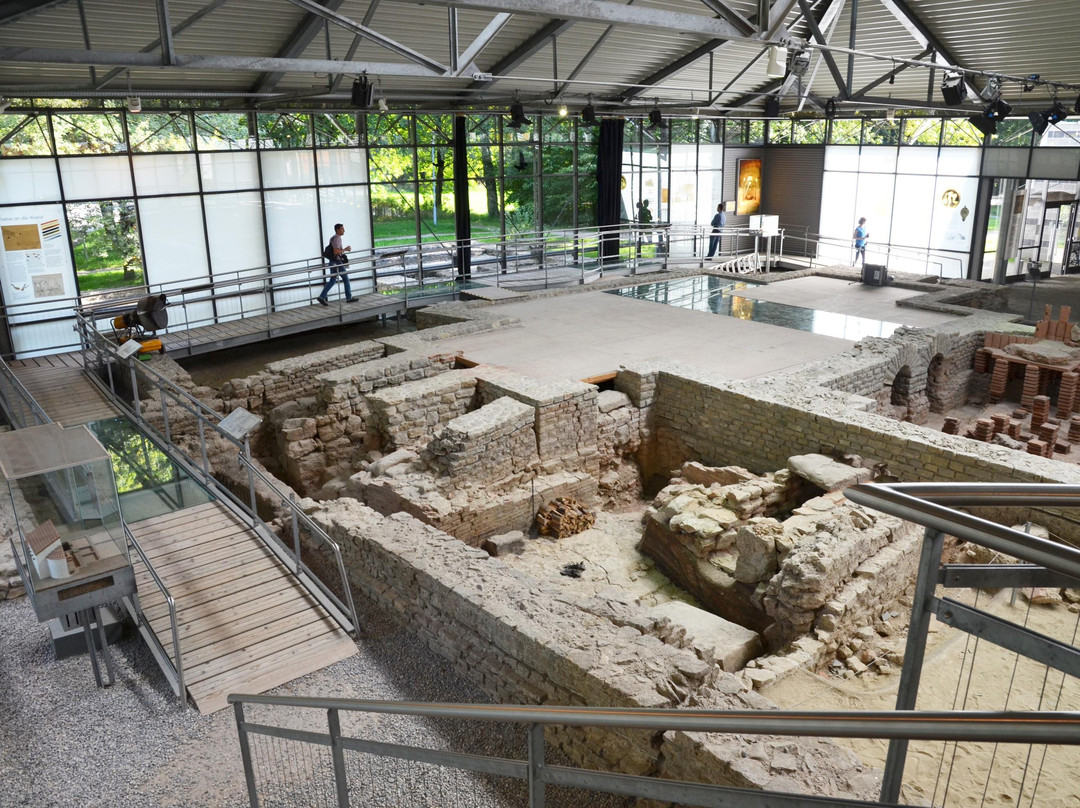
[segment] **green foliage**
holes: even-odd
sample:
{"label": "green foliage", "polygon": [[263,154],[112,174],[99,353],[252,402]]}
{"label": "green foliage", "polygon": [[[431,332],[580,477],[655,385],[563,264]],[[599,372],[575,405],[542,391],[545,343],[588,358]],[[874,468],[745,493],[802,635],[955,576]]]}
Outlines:
{"label": "green foliage", "polygon": [[205,113],[201,112],[194,115],[195,133],[201,150],[212,151],[236,150],[254,148],[255,144],[255,136],[251,127],[248,113]]}
{"label": "green foliage", "polygon": [[58,154],[108,154],[125,152],[127,148],[121,116],[119,112],[87,112],[85,113],[58,113],[53,115],[53,126]]}
{"label": "green foliage", "polygon": [[186,113],[141,113],[128,115],[128,127],[130,143],[134,152],[156,152],[191,151],[194,147],[190,119]]}
{"label": "green foliage", "polygon": [[139,287],[145,285],[144,274],[141,267],[136,269],[130,274],[126,274],[124,269],[108,269],[86,272],[78,272],[78,286],[81,293],[105,289],[114,289],[128,287]]}
{"label": "green foliage", "polygon": [[39,114],[24,115],[20,114],[0,114],[0,156],[8,157],[21,156],[40,156],[52,154],[51,140],[48,131],[47,116]]}
{"label": "green foliage", "polygon": [[[67,214],[75,259],[76,270],[80,275],[80,288],[89,289],[109,288],[109,279],[117,280],[111,286],[127,286],[141,283],[143,278],[139,237],[133,200],[123,199],[73,203],[67,204]],[[85,286],[81,273],[94,272],[103,269],[109,269],[115,272],[89,277]]]}

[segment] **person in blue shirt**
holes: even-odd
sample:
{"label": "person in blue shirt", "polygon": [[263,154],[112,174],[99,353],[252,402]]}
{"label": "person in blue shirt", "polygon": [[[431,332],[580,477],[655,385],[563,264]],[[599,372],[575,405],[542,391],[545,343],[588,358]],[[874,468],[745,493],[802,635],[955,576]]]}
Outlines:
{"label": "person in blue shirt", "polygon": [[866,246],[869,236],[868,230],[865,226],[867,219],[863,217],[859,219],[858,225],[853,234],[855,253],[855,262],[857,265],[861,256],[862,265],[865,266],[865,260]]}
{"label": "person in blue shirt", "polygon": [[710,236],[707,258],[712,258],[715,254],[719,245],[721,237],[721,229],[726,226],[726,220],[725,203],[720,203],[717,207],[717,212],[714,216],[711,221],[712,232]]}

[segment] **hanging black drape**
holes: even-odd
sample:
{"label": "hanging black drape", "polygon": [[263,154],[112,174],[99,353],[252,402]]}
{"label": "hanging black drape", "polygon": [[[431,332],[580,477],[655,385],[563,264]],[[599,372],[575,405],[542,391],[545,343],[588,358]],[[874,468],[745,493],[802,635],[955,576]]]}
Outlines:
{"label": "hanging black drape", "polygon": [[471,226],[466,145],[467,141],[467,120],[463,115],[454,116],[452,133],[453,147],[455,221],[456,244],[455,261],[458,276],[461,280],[471,278]]}
{"label": "hanging black drape", "polygon": [[616,261],[619,257],[619,242],[620,212],[624,123],[623,119],[602,119],[600,123],[597,164],[598,195],[597,220],[601,235],[600,257],[602,261]]}

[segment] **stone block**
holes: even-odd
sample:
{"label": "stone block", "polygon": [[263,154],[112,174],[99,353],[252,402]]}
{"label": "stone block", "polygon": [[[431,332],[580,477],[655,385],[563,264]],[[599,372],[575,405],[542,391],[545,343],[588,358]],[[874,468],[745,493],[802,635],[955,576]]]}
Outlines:
{"label": "stone block", "polygon": [[827,492],[837,491],[870,479],[872,475],[871,469],[858,469],[836,461],[824,455],[816,454],[791,456],[788,461],[788,468],[795,474]]}
{"label": "stone block", "polygon": [[519,530],[509,532],[490,537],[483,542],[482,548],[494,557],[509,554],[519,554],[524,551],[526,538],[523,532]]}
{"label": "stone block", "polygon": [[672,623],[685,629],[687,634],[693,637],[697,647],[708,653],[720,666],[722,670],[729,673],[742,669],[749,660],[754,658],[762,652],[762,644],[759,635],[751,630],[706,611],[680,601],[671,601],[652,607],[649,611],[650,616],[660,619],[667,619]]}

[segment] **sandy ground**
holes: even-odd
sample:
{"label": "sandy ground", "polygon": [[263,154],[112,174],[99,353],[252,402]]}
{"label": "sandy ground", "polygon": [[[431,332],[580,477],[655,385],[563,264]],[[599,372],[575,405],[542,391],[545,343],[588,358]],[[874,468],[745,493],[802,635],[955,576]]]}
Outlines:
{"label": "sandy ground", "polygon": [[[1014,745],[958,745],[937,743],[912,743],[905,769],[904,803],[965,808],[969,806],[1032,806],[1039,808],[1074,808],[1080,804],[1080,748],[1051,748]],[[924,665],[917,710],[1080,710],[1080,682],[998,648],[932,621],[929,651]],[[640,519],[643,507],[617,514],[599,513],[595,527],[568,539],[533,538],[522,555],[503,557],[510,565],[560,585],[568,593],[585,598],[613,585],[652,605],[674,599],[695,603],[635,549],[642,532]],[[846,680],[827,674],[799,672],[768,687],[762,693],[783,708],[823,710],[894,710],[900,669],[891,666],[890,673]],[[1019,594],[1012,604],[1012,591],[966,593],[950,590],[944,595],[989,609],[998,616],[1075,646],[1080,626],[1080,614],[1065,606],[1032,606]],[[842,741],[871,765],[883,767],[887,750],[887,741]],[[580,580],[561,575],[563,565],[580,562],[585,564]],[[906,613],[897,622],[906,623]]]}

